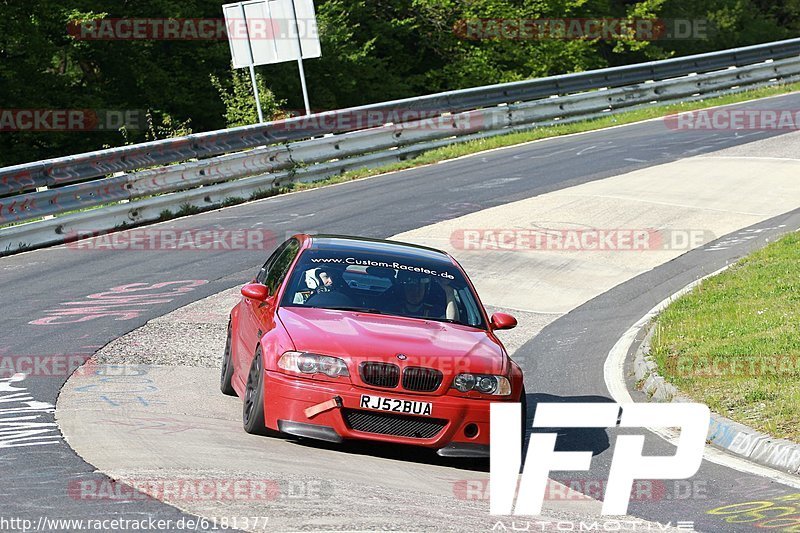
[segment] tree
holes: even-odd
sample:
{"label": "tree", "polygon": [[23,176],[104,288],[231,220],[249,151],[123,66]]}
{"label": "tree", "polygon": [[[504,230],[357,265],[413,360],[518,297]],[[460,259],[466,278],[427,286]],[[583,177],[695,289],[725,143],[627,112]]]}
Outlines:
{"label": "tree", "polygon": [[[461,88],[559,74],[733,47],[790,37],[800,29],[800,0],[492,0],[316,0],[323,57],[305,62],[312,109],[328,110]],[[102,18],[158,18],[221,19],[221,2],[214,0],[73,0],[67,8],[56,0],[0,0],[0,112],[16,109],[77,109],[130,111],[148,119],[134,129],[87,131],[2,131],[4,115],[0,114],[0,166],[70,154],[154,138],[256,122],[246,71],[231,72],[230,53],[224,34],[209,40],[82,40],[68,33],[68,23]],[[632,34],[613,38],[559,38],[551,34],[512,38],[488,31],[478,39],[464,34],[465,24],[496,20],[564,19],[615,18],[708,21],[709,33],[686,39],[643,39]],[[296,63],[258,66],[263,102],[269,116],[282,113],[279,108],[301,110],[303,105]]]}

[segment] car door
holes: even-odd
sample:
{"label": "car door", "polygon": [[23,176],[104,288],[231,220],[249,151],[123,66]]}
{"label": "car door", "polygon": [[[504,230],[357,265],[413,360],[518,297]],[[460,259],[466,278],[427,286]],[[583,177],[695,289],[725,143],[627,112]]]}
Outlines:
{"label": "car door", "polygon": [[270,296],[264,303],[245,298],[242,307],[243,314],[247,317],[246,324],[239,328],[243,355],[240,359],[241,365],[239,369],[240,375],[244,376],[248,372],[256,347],[264,334],[274,328],[275,322],[275,314],[278,304],[277,293],[290,268],[292,263],[300,248],[300,242],[296,239],[291,239],[281,246],[260,271],[256,281],[267,286]]}
{"label": "car door", "polygon": [[[243,296],[239,306],[237,325],[233,333],[236,346],[234,361],[237,375],[247,376],[240,373],[241,369],[249,370],[249,366],[254,350],[257,327],[254,309],[257,303]],[[288,241],[280,245],[269,257],[260,270],[253,282],[264,284],[270,268],[288,245]]]}

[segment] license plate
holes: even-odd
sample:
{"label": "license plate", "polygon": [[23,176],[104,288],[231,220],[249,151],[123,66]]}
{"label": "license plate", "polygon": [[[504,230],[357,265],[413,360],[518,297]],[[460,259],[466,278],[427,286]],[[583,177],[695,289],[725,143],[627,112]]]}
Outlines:
{"label": "license plate", "polygon": [[410,414],[427,416],[431,416],[432,410],[432,404],[429,402],[424,402],[404,400],[367,395],[361,395],[360,407],[373,410],[386,411],[405,414]]}

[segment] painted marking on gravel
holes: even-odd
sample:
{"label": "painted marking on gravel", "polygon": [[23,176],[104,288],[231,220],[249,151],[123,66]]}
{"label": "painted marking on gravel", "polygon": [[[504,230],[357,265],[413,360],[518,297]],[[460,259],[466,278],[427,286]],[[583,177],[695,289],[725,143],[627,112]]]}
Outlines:
{"label": "painted marking on gravel", "polygon": [[61,303],[59,308],[46,310],[46,316],[29,322],[33,325],[56,325],[76,323],[107,317],[112,317],[116,320],[131,320],[139,317],[149,308],[155,305],[169,303],[182,294],[192,291],[196,287],[206,284],[208,280],[183,280],[157,283],[150,285],[143,283],[132,283],[111,288],[106,291],[86,296],[86,300],[65,302]]}

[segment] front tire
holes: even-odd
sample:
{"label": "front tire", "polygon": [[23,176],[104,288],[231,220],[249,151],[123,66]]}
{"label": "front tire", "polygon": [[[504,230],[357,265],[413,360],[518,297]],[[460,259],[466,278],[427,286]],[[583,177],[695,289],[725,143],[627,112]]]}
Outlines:
{"label": "front tire", "polygon": [[243,426],[245,431],[250,434],[267,435],[269,433],[265,425],[264,406],[264,377],[261,347],[259,346],[256,351],[255,355],[251,364],[246,385],[243,406]]}
{"label": "front tire", "polygon": [[220,381],[220,389],[223,394],[231,396],[236,396],[236,392],[232,386],[232,379],[234,367],[233,364],[231,351],[232,343],[232,329],[230,321],[229,322],[227,332],[227,337],[226,344],[222,359]]}

